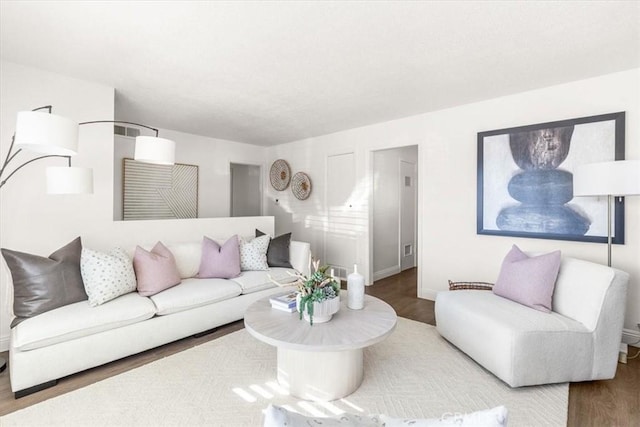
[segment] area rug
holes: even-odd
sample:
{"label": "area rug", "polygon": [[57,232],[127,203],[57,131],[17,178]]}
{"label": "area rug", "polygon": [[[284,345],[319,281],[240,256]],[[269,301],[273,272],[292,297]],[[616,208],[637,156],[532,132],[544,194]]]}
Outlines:
{"label": "area rug", "polygon": [[[0,418],[1,426],[261,426],[263,410],[271,403],[283,406],[306,415],[331,416],[345,412],[371,414],[383,413],[394,417],[431,418],[453,413],[466,413],[505,404],[509,412],[509,426],[565,426],[567,421],[568,384],[563,384],[511,389],[439,336],[434,327],[422,323],[400,318],[393,334],[384,341],[365,350],[365,375],[363,383],[356,392],[346,398],[326,403],[307,402],[288,396],[278,385],[276,379],[276,352],[274,348],[257,340],[242,330],[88,386],[51,399]],[[330,371],[331,365],[317,367]]]}

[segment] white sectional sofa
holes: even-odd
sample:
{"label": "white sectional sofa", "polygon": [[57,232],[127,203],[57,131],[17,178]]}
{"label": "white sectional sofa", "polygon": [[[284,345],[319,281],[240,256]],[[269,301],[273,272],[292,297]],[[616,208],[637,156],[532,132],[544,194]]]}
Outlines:
{"label": "white sectional sofa", "polygon": [[629,274],[603,265],[563,256],[553,294],[551,313],[539,311],[484,290],[459,290],[440,292],[436,296],[435,313],[438,332],[445,338],[511,387],[553,383],[608,379],[615,377],[622,332]]}
{"label": "white sectional sofa", "polygon": [[[174,244],[164,242],[175,257],[177,266],[183,280],[180,284],[149,297],[144,297],[135,292],[124,295],[96,307],[89,306],[88,301],[81,301],[52,310],[23,321],[11,329],[9,366],[12,391],[19,397],[52,385],[62,377],[224,325],[242,319],[247,306],[259,299],[284,290],[270,281],[269,276],[279,281],[289,278],[286,268],[272,268],[267,271],[244,271],[239,277],[232,279],[201,279],[193,277],[197,273],[200,260],[201,237],[191,242]],[[307,275],[310,256],[310,244],[291,240],[289,260],[295,269]],[[267,233],[273,233],[273,218],[270,225],[261,225]],[[246,236],[249,226],[240,230]],[[233,229],[226,229],[226,234],[233,234]],[[190,235],[198,235],[192,230]]]}

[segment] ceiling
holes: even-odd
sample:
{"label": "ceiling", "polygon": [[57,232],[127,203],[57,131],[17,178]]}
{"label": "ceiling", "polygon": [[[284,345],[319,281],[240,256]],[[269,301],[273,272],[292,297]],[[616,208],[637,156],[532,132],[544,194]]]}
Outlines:
{"label": "ceiling", "polygon": [[189,133],[266,146],[301,139],[594,76],[640,67],[640,2],[634,1],[388,2],[205,2],[176,1],[82,2],[42,1],[19,2],[3,0],[0,4],[0,53],[3,60],[24,64],[107,85],[116,89],[116,118]]}

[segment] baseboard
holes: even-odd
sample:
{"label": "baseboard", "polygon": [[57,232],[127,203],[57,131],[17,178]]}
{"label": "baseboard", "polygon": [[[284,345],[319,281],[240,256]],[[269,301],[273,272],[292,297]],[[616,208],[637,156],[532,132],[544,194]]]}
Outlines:
{"label": "baseboard", "polygon": [[439,291],[430,289],[418,289],[418,297],[422,299],[430,300],[431,301],[435,301],[436,296]]}
{"label": "baseboard", "polygon": [[622,338],[622,342],[628,344],[633,344],[636,346],[640,346],[639,341],[640,343],[640,331],[631,329],[625,329],[627,328],[623,329]]}
{"label": "baseboard", "polygon": [[400,267],[396,265],[396,266],[391,267],[375,272],[374,272],[373,276],[374,282],[393,275],[398,274],[401,272]]}

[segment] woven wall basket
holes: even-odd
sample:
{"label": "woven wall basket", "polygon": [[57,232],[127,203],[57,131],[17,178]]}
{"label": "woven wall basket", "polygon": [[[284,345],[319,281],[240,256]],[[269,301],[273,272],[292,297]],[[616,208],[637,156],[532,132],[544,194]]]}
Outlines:
{"label": "woven wall basket", "polygon": [[311,181],[307,174],[302,172],[298,172],[293,176],[291,185],[291,189],[295,197],[300,200],[304,200],[308,198],[311,192]]}
{"label": "woven wall basket", "polygon": [[273,188],[279,191],[285,190],[289,185],[291,178],[291,173],[290,168],[287,162],[282,159],[277,159],[272,165],[270,171],[270,181]]}

